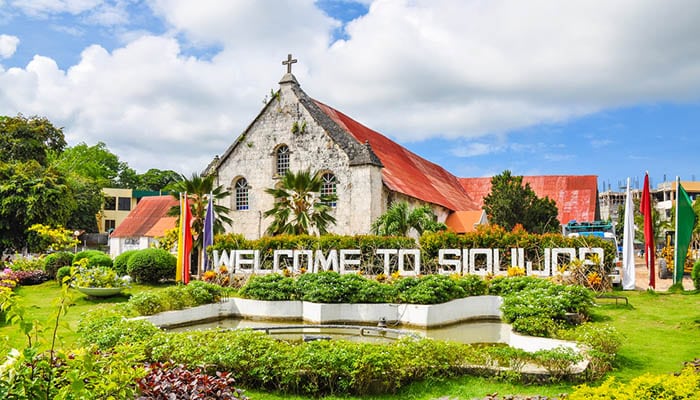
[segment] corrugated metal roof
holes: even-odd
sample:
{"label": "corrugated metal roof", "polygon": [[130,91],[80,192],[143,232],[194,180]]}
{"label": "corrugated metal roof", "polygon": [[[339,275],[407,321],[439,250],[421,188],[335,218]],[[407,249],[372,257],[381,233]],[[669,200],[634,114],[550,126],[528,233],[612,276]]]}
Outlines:
{"label": "corrugated metal roof", "polygon": [[[597,176],[591,175],[574,176],[570,175],[554,175],[550,176],[523,176],[523,183],[527,183],[539,198],[548,197],[555,201],[559,212],[558,217],[560,223],[565,224],[572,220],[583,221],[592,221],[596,219],[597,196]],[[491,177],[487,178],[460,178],[460,182],[465,190],[478,202],[479,207],[483,207],[483,199],[491,192]]]}
{"label": "corrugated metal roof", "polygon": [[464,233],[476,231],[476,225],[480,223],[483,212],[483,210],[475,210],[473,211],[455,211],[448,216],[445,223],[451,231],[458,233]]}
{"label": "corrugated metal roof", "polygon": [[168,211],[174,206],[178,206],[178,200],[170,196],[153,196],[142,198],[137,205],[129,214],[126,218],[112,233],[110,237],[159,237],[164,235],[165,231],[174,228],[178,217],[167,216]]}
{"label": "corrugated metal roof", "polygon": [[319,108],[337,124],[351,135],[360,143],[368,142],[372,150],[379,158],[384,167],[382,171],[384,184],[391,190],[411,197],[442,206],[453,211],[480,210],[480,206],[465,191],[460,183],[459,179],[440,166],[422,158],[377,132],[363,125],[344,114],[320,102],[315,101]]}

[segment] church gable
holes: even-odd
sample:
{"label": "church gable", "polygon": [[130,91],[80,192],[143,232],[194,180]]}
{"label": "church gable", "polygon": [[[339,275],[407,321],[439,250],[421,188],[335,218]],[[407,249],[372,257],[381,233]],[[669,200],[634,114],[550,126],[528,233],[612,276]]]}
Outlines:
{"label": "church gable", "polygon": [[310,98],[302,91],[291,74],[286,74],[280,83],[280,89],[248,127],[227,150],[213,168],[219,183],[229,188],[232,194],[227,205],[232,209],[235,231],[242,232],[249,237],[260,237],[272,220],[263,218],[262,214],[273,207],[273,197],[264,191],[276,186],[286,170],[297,171],[308,169],[322,172],[325,183],[324,190],[329,193],[335,192],[338,198],[333,211],[338,222],[331,230],[337,233],[353,234],[366,232],[370,218],[376,218],[382,211],[381,163],[368,147],[357,142],[320,111]]}

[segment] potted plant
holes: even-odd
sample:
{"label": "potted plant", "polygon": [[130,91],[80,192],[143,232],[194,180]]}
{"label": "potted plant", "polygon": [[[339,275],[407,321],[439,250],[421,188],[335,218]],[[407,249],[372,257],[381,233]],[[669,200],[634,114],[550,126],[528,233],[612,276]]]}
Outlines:
{"label": "potted plant", "polygon": [[110,296],[118,294],[129,285],[129,281],[128,277],[120,277],[113,269],[105,267],[100,267],[88,268],[83,266],[73,267],[71,283],[77,290],[89,296],[102,297]]}

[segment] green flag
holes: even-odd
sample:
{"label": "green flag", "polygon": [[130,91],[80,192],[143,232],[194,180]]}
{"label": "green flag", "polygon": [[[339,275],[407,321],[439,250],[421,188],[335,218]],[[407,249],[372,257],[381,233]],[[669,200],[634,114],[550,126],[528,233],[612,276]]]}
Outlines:
{"label": "green flag", "polygon": [[677,180],[676,224],[675,231],[676,237],[675,241],[674,258],[675,262],[674,269],[674,283],[682,282],[686,257],[688,249],[690,243],[695,222],[695,214],[692,207],[692,203],[688,195],[681,185],[679,180]]}

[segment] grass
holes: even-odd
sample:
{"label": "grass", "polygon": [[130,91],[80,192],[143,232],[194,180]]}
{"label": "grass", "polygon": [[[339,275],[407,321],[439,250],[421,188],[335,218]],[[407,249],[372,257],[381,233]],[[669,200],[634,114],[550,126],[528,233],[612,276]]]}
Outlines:
{"label": "grass", "polygon": [[[616,305],[608,300],[594,309],[593,322],[611,324],[622,333],[625,339],[619,354],[616,368],[609,375],[625,381],[645,373],[662,374],[680,371],[683,363],[699,357],[697,339],[700,334],[700,296],[699,292],[665,293],[633,291],[615,293],[629,298],[629,305]],[[537,386],[516,385],[479,377],[462,377],[453,379],[417,382],[406,387],[397,394],[378,396],[366,396],[361,399],[470,399],[496,393],[503,395],[508,394],[556,396],[573,391],[573,386],[568,384]],[[128,300],[129,295],[155,288],[150,286],[135,285],[123,295],[102,299],[92,299],[71,289],[72,301],[68,312],[62,319],[63,324],[59,331],[63,348],[70,348],[77,343],[76,329],[83,313],[97,307],[113,307]],[[39,321],[45,326],[51,326],[48,321],[55,308],[51,304],[60,294],[60,287],[54,282],[47,282],[41,285],[17,288],[17,293],[31,318]],[[16,347],[26,345],[26,338],[19,335],[16,326],[0,326],[0,336],[7,336],[10,345]],[[255,399],[271,400],[292,399],[304,399],[305,397],[263,392],[254,390],[247,390],[247,395]],[[330,400],[353,397],[325,397]]]}
{"label": "grass", "polygon": [[[76,346],[78,338],[77,328],[83,313],[98,308],[112,308],[121,303],[127,302],[130,296],[141,291],[153,289],[153,286],[135,284],[119,295],[106,298],[91,298],[73,289],[69,290],[70,300],[68,312],[60,318],[60,324],[58,333],[59,341],[59,348],[69,349]],[[61,289],[58,283],[54,281],[49,281],[39,285],[29,286],[21,286],[15,289],[20,305],[25,308],[27,320],[36,321],[48,331],[40,336],[45,343],[50,337],[50,328],[54,326],[57,307],[56,301],[60,298]],[[27,339],[16,326],[0,322],[0,338],[4,338],[6,345],[11,348],[20,348],[27,344]]]}

